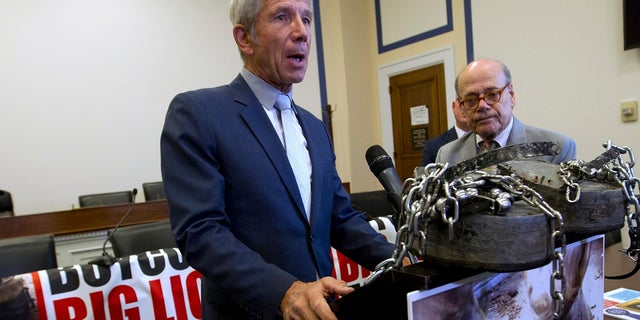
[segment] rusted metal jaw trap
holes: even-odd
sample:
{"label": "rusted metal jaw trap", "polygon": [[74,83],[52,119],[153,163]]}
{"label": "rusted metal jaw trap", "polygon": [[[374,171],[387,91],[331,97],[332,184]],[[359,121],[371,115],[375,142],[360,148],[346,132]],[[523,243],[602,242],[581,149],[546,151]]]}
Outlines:
{"label": "rusted metal jaw trap", "polygon": [[559,317],[562,312],[565,287],[563,258],[565,254],[567,239],[574,240],[619,229],[627,222],[632,245],[624,252],[637,262],[640,248],[638,191],[639,182],[632,169],[635,163],[633,152],[629,148],[615,146],[610,141],[604,144],[606,151],[590,162],[576,160],[557,165],[536,160],[536,157],[557,154],[558,145],[553,142],[536,142],[510,146],[489,151],[450,167],[445,163],[436,163],[416,168],[414,176],[404,182],[402,194],[402,207],[398,218],[396,248],[393,256],[379,264],[365,282],[365,286],[387,271],[401,268],[403,257],[409,257],[414,263],[421,260],[443,265],[499,272],[509,272],[526,270],[552,263],[551,291],[554,301],[554,314]]}

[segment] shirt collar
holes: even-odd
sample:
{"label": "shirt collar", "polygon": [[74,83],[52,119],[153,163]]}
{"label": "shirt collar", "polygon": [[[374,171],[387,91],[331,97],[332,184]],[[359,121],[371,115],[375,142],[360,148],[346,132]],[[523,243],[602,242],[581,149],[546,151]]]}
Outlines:
{"label": "shirt collar", "polygon": [[459,138],[463,136],[467,133],[469,132],[464,130],[463,130],[458,127],[459,126],[454,126],[455,130],[457,134],[458,139]]}
{"label": "shirt collar", "polygon": [[[266,82],[255,75],[247,69],[243,67],[240,73],[260,102],[267,110],[272,110],[278,97],[282,93]],[[292,95],[292,90],[283,94],[287,94],[291,99]]]}

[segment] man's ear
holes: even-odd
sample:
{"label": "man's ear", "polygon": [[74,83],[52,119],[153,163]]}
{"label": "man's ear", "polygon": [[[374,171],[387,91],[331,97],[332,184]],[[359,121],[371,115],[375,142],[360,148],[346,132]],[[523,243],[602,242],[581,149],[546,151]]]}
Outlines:
{"label": "man's ear", "polygon": [[233,36],[236,43],[240,51],[245,55],[249,55],[253,53],[253,42],[251,37],[243,25],[238,24],[233,27]]}
{"label": "man's ear", "polygon": [[510,84],[510,91],[509,89],[511,104],[512,102],[512,109],[514,105],[515,107],[515,102],[516,98],[515,96],[515,92],[513,88],[513,84]]}

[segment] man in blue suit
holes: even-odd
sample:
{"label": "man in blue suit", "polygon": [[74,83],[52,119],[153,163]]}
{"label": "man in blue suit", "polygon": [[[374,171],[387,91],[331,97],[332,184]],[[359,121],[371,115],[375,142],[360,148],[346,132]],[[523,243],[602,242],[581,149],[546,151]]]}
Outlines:
{"label": "man in blue suit", "polygon": [[466,123],[466,119],[461,110],[457,98],[452,104],[452,111],[454,116],[455,122],[454,126],[445,132],[433,138],[426,141],[423,151],[421,166],[426,166],[427,164],[434,163],[439,149],[444,145],[461,137],[465,134],[470,131],[468,124]]}
{"label": "man in blue suit", "polygon": [[574,140],[567,136],[559,133],[526,125],[513,116],[513,109],[515,105],[516,99],[509,69],[503,63],[493,60],[478,60],[470,63],[461,71],[456,80],[457,99],[473,133],[449,143],[440,148],[435,161],[441,163],[448,162],[451,166],[477,155],[485,149],[489,149],[528,142],[549,141],[557,142],[559,146],[557,155],[551,156],[542,156],[534,159],[557,164],[576,158],[576,145]]}
{"label": "man in blue suit", "polygon": [[[292,97],[292,84],[304,80],[310,48],[312,10],[309,0],[232,0],[230,7],[234,38],[244,63],[241,73],[228,85],[178,94],[169,106],[161,138],[161,166],[172,226],[177,242],[189,264],[202,273],[202,319],[335,319],[327,300],[353,292],[345,283],[330,277],[332,271],[331,246],[366,268],[372,269],[383,260],[392,256],[395,246],[388,242],[369,225],[362,212],[354,211],[336,170],[332,143],[326,126],[308,111],[294,104],[300,141],[305,146],[303,166],[311,175],[297,180],[286,153],[281,114],[274,105],[281,94]],[[310,202],[304,202],[300,189],[310,189]]]}

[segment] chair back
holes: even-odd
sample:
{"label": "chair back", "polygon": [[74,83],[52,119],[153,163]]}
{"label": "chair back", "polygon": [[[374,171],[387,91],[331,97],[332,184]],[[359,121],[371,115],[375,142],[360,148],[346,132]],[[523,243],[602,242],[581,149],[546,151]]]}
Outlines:
{"label": "chair back", "polygon": [[122,204],[131,203],[134,201],[133,191],[128,191],[121,191],[105,193],[83,195],[79,196],[79,203],[80,207],[101,206]]}
{"label": "chair back", "polygon": [[107,232],[111,237],[112,248],[116,257],[124,257],[148,251],[167,248],[173,248],[178,247],[172,232],[169,220],[161,221],[121,227],[114,233],[112,229]]}
{"label": "chair back", "polygon": [[162,180],[157,182],[153,182],[143,183],[142,185],[145,198],[146,201],[165,199],[166,199],[165,191],[164,188]]}
{"label": "chair back", "polygon": [[4,239],[0,239],[0,278],[20,274],[46,269],[57,268],[57,264],[54,239],[53,234],[47,234]]}
{"label": "chair back", "polygon": [[12,198],[10,193],[6,191],[2,190],[0,190],[0,217],[5,216],[12,216],[14,215],[13,208]]}
{"label": "chair back", "polygon": [[350,195],[352,207],[356,210],[364,212],[366,217],[369,219],[377,218],[376,217],[392,215],[394,212],[393,206],[389,199],[386,190],[382,190],[380,191],[375,191],[352,193]]}

